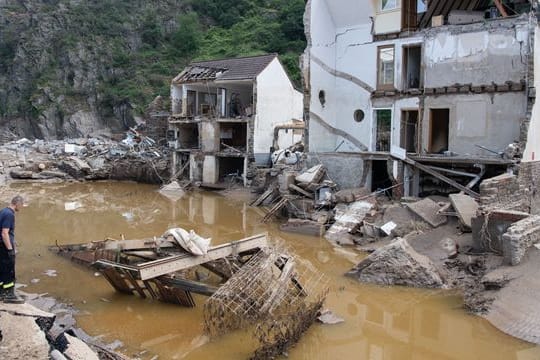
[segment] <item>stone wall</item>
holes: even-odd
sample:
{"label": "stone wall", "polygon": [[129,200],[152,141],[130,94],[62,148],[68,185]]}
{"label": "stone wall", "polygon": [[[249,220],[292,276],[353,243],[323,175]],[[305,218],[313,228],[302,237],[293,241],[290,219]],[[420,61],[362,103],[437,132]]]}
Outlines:
{"label": "stone wall", "polygon": [[527,249],[540,241],[540,215],[534,215],[513,224],[503,236],[503,255],[506,262],[512,265],[518,265],[524,256]]}
{"label": "stone wall", "polygon": [[519,181],[522,187],[527,188],[528,190],[530,213],[533,214],[540,214],[540,194],[538,190],[537,191],[537,186],[540,182],[540,161],[534,161],[530,162],[523,162],[520,164]]}
{"label": "stone wall", "polygon": [[341,189],[361,187],[365,185],[364,172],[364,161],[360,154],[350,153],[309,153],[307,157],[307,168],[320,164],[322,164],[326,167],[328,178],[335,182]]}
{"label": "stone wall", "polygon": [[529,213],[530,211],[529,188],[523,183],[525,182],[519,180],[518,176],[511,174],[503,174],[483,181],[480,185],[480,210],[483,212],[488,212],[494,209],[515,210]]}

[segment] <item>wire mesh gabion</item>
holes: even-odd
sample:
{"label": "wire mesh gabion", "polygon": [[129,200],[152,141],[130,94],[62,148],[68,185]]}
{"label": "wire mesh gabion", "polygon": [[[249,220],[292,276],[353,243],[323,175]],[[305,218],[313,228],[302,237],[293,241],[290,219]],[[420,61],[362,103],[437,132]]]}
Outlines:
{"label": "wire mesh gabion", "polygon": [[314,322],[328,292],[328,279],[309,262],[298,257],[282,245],[263,248],[257,253],[205,302],[204,309],[205,332],[212,337],[219,336],[236,329],[244,328],[254,325],[254,335],[261,347],[254,353],[254,359],[261,359],[281,354],[286,348],[298,340],[303,332]]}

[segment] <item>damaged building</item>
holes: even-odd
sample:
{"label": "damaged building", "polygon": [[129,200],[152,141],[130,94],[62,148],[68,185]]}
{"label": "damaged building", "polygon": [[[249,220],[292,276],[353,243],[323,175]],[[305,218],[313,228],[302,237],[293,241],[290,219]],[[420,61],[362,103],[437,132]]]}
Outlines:
{"label": "damaged building", "polygon": [[[316,154],[339,184],[350,187],[363,185],[374,190],[400,184],[393,194],[413,196],[455,192],[456,188],[477,198],[479,180],[506,172],[521,160],[534,161],[538,157],[536,129],[537,108],[533,109],[535,97],[535,33],[538,28],[534,11],[536,4],[526,0],[494,1],[471,0],[463,1],[381,0],[349,1],[310,0],[306,8],[305,23],[308,46],[303,57],[305,93],[306,146],[311,154]],[[348,176],[343,167],[354,168],[354,177]]]}
{"label": "damaged building", "polygon": [[245,185],[247,181],[248,168],[255,164],[268,164],[272,149],[285,148],[301,140],[303,136],[302,105],[303,94],[295,89],[276,54],[198,62],[192,63],[173,79],[171,86],[172,113],[169,119],[168,141],[173,150],[172,176],[178,178],[185,178],[205,184],[219,184],[231,179],[241,179]]}

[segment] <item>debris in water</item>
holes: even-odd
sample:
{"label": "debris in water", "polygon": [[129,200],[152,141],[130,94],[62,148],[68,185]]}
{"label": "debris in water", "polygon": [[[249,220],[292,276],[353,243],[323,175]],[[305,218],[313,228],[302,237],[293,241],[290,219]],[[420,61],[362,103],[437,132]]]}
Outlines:
{"label": "debris in water", "polygon": [[56,277],[57,275],[57,271],[52,269],[47,269],[49,270],[46,270],[43,274],[50,277]]}
{"label": "debris in water", "polygon": [[73,211],[77,209],[82,207],[83,205],[79,202],[65,202],[64,207],[65,207],[65,211]]}
{"label": "debris in water", "polygon": [[318,316],[317,320],[324,324],[332,325],[342,323],[346,320],[334,314],[331,310],[327,309],[324,309],[320,314],[320,316]]}
{"label": "debris in water", "polygon": [[33,284],[39,283],[40,281],[40,279],[38,278],[34,278],[33,280],[32,278],[30,282]]}

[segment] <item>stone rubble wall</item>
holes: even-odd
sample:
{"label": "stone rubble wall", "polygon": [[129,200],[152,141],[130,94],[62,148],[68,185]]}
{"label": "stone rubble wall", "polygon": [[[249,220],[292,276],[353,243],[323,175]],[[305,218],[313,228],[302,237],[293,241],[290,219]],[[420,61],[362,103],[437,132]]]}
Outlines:
{"label": "stone rubble wall", "polygon": [[533,245],[540,242],[540,215],[534,215],[514,223],[503,236],[503,255],[506,262],[512,265],[518,265],[523,258],[527,249]]}
{"label": "stone rubble wall", "polygon": [[494,209],[515,210],[519,211],[530,212],[530,196],[528,187],[523,182],[519,180],[518,176],[511,174],[503,174],[483,181],[480,185],[480,210],[483,212],[488,212]]}

